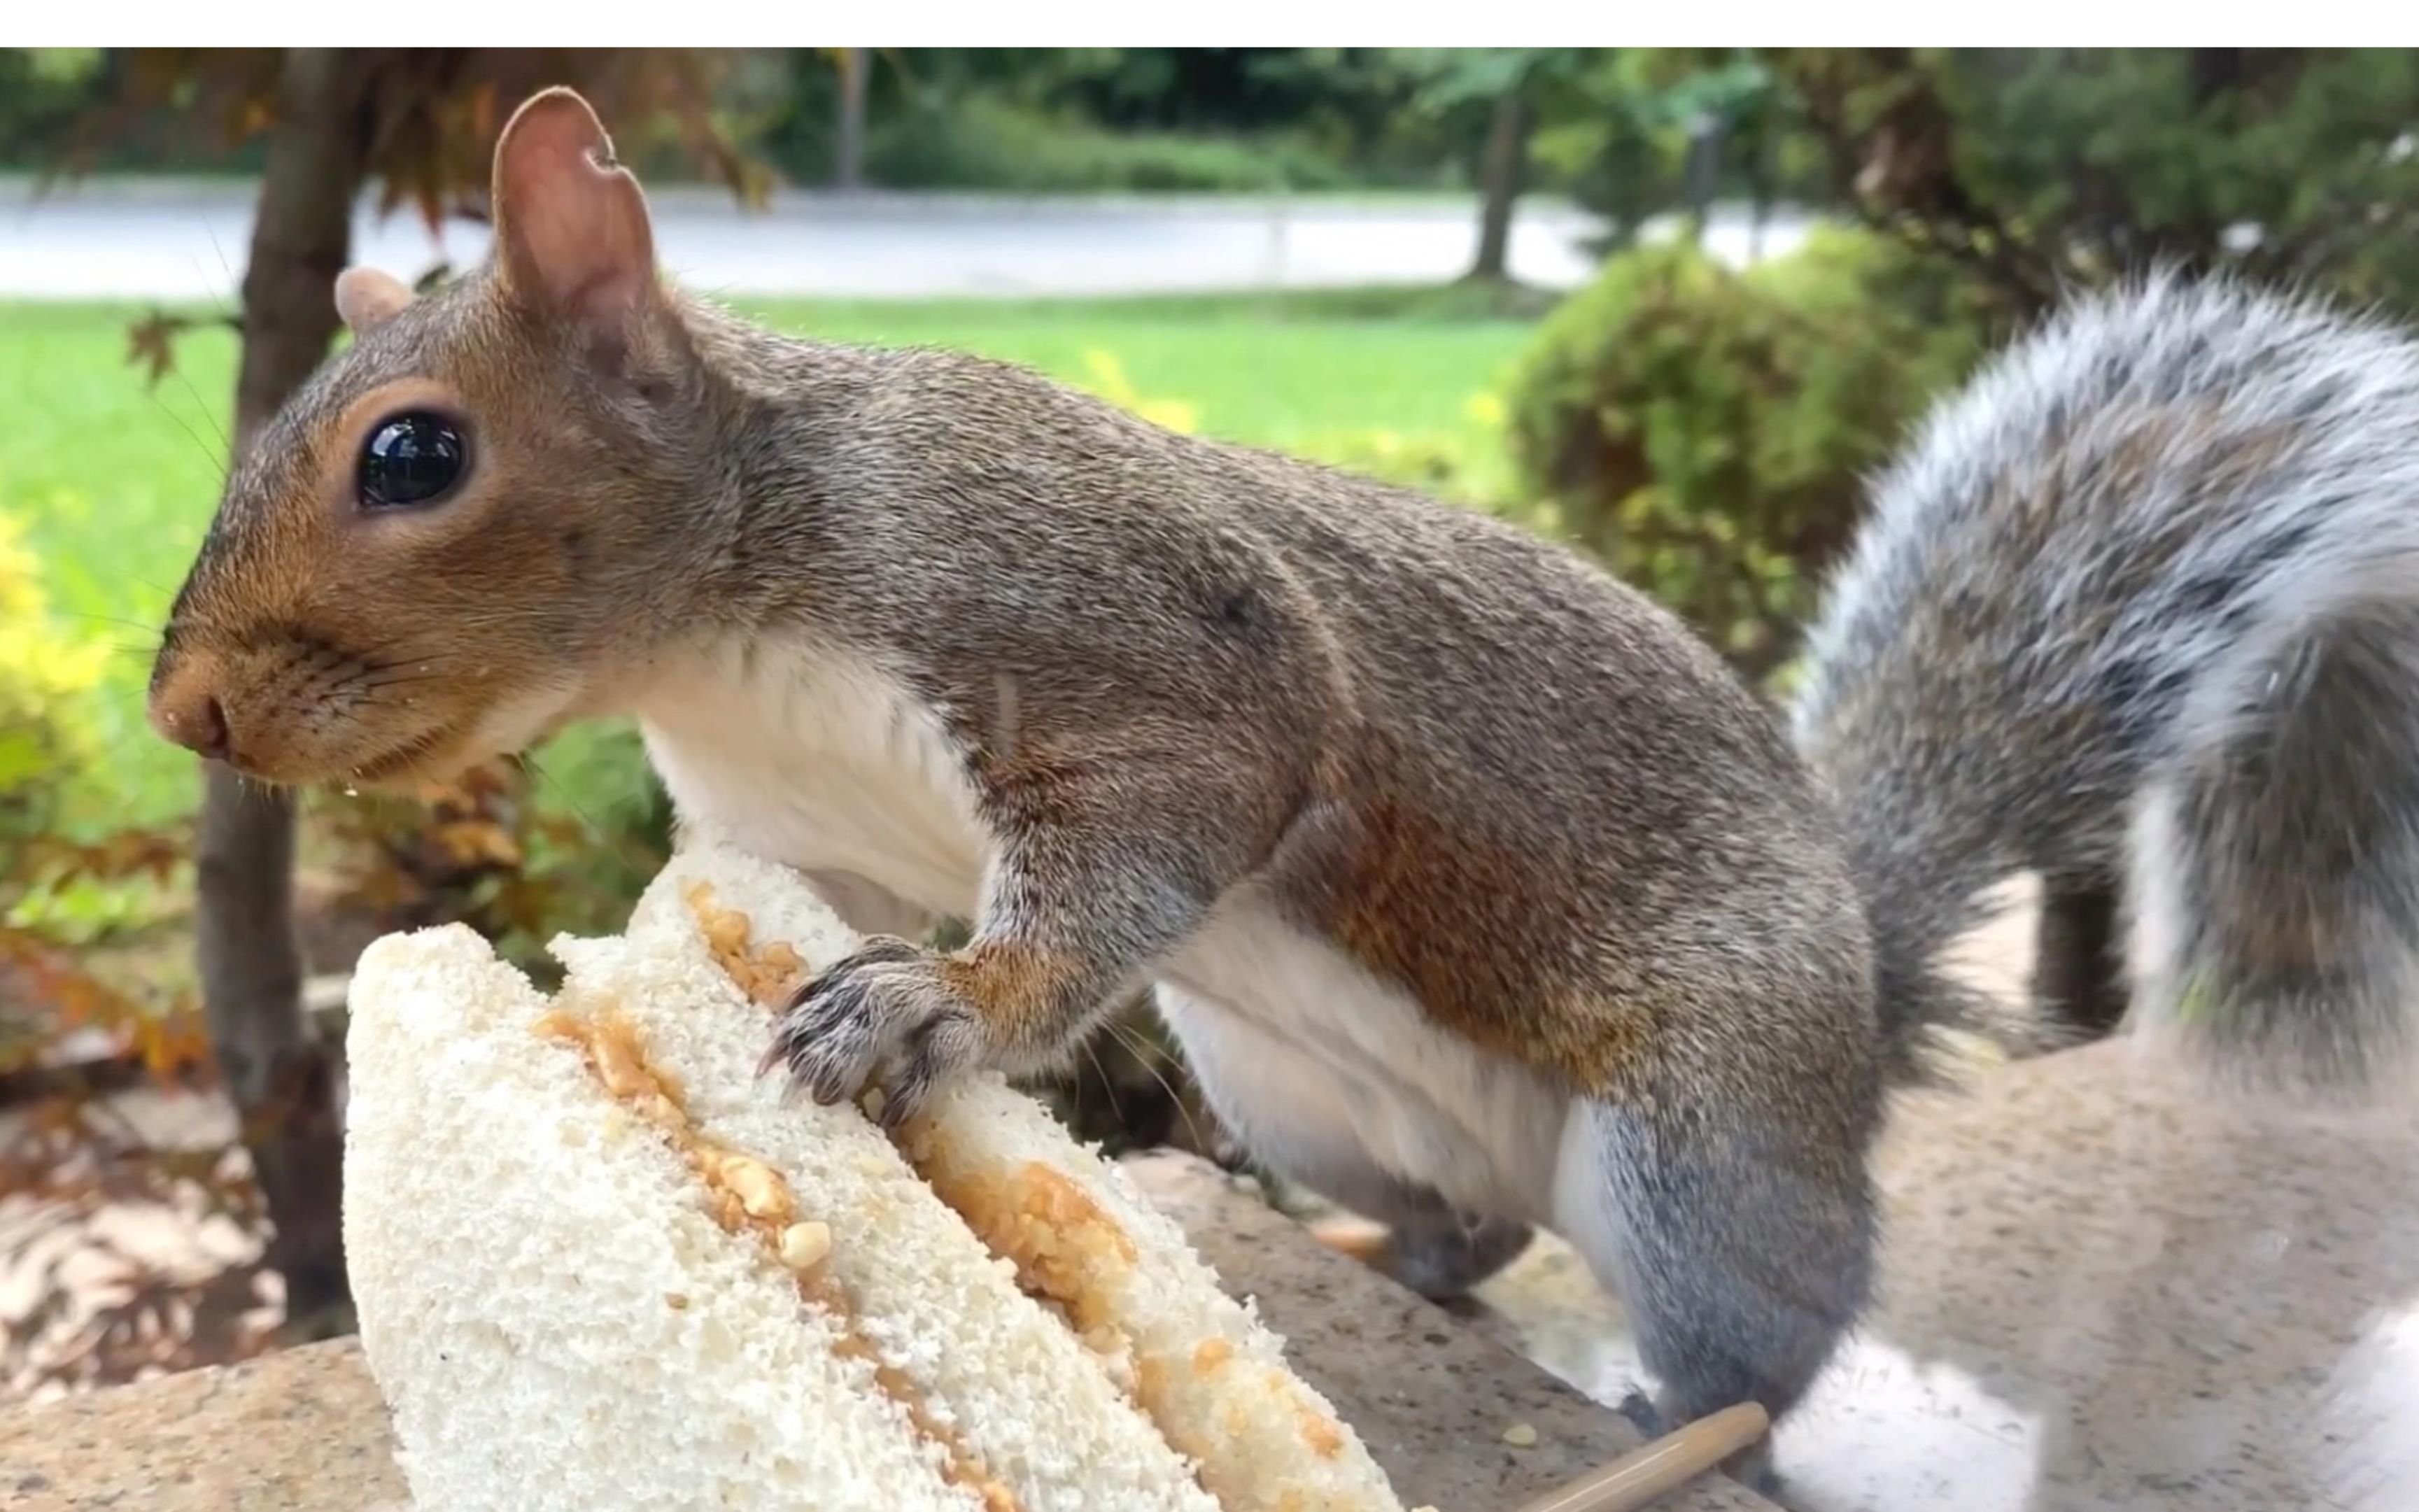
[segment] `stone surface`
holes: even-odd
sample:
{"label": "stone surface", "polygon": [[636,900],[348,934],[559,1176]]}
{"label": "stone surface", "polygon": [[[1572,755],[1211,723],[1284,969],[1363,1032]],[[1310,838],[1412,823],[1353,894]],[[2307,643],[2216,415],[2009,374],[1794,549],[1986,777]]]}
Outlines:
{"label": "stone surface", "polygon": [[[1233,1291],[1255,1295],[1265,1319],[1290,1340],[1289,1356],[1359,1428],[1410,1506],[1430,1502],[1446,1512],[1504,1512],[1638,1443],[1627,1423],[1479,1333],[1324,1248],[1202,1162],[1157,1156],[1133,1165],[1147,1191],[1186,1227]],[[288,1350],[234,1368],[197,1371],[0,1415],[0,1504],[15,1512],[408,1512],[383,1408],[355,1342],[347,1340]],[[1769,1505],[1718,1476],[1664,1502],[1670,1512],[1770,1512]],[[1517,1450],[1502,1441],[1516,1421],[1533,1426],[1538,1443]]]}
{"label": "stone surface", "polygon": [[[2122,1040],[1984,1070],[1960,1091],[1909,1095],[1897,1106],[1878,1157],[1887,1226],[1880,1305],[1774,1442],[1783,1503],[1795,1512],[2410,1512],[2419,1509],[2419,1087],[2367,1110],[2276,1106],[2229,1099]],[[1567,1249],[1546,1242],[1483,1291],[1500,1334],[1587,1391],[1616,1396],[1636,1371],[1636,1351],[1620,1316]],[[1999,964],[2025,957],[2022,928],[2000,945]]]}
{"label": "stone surface", "polygon": [[288,1350],[237,1367],[196,1370],[133,1385],[64,1398],[48,1405],[0,1416],[0,1504],[14,1512],[407,1512],[409,1503],[393,1458],[384,1408],[353,1340]]}

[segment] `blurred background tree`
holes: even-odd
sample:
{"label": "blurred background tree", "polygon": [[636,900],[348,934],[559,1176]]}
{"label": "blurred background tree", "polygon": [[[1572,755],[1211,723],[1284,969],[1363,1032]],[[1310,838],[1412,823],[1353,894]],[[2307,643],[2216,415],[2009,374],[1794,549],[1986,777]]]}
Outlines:
{"label": "blurred background tree", "polygon": [[[1610,256],[1596,285],[1554,312],[1514,383],[1512,440],[1525,499],[1579,542],[1671,603],[1757,679],[1784,678],[1813,583],[1853,529],[1865,481],[1932,398],[2060,296],[2163,265],[2285,283],[2408,314],[2419,305],[2418,54],[2399,50],[1779,50],[1625,54],[1599,93],[1619,107],[1571,131],[1576,193],[1608,217]],[[1686,240],[1718,202],[1749,204],[1748,263],[1757,262],[1756,228],[1774,203],[1863,229],[1861,239],[1820,235],[1782,260],[1740,271],[1633,243],[1651,216],[1677,212]]]}
{"label": "blurred background tree", "polygon": [[2419,54],[2406,50],[2195,49],[2192,50],[1782,50],[1766,54],[1795,129],[1808,138],[1826,170],[1827,200],[1920,250],[1968,263],[2025,315],[2039,312],[2065,286],[2096,285],[2154,262],[2303,284],[2408,309],[2419,285],[2419,250],[2411,234],[2419,207],[2419,162],[2414,162],[2413,116],[2419,98]]}

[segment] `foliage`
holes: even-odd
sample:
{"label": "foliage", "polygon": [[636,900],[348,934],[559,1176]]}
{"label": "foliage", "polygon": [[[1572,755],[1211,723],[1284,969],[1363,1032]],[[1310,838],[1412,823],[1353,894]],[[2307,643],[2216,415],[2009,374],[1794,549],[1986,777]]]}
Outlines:
{"label": "foliage", "polygon": [[[572,85],[587,94],[617,130],[617,151],[643,167],[664,157],[685,156],[753,203],[770,189],[770,176],[762,164],[734,147],[716,115],[716,93],[735,59],[730,53],[690,49],[393,49],[358,50],[350,55],[365,90],[363,159],[370,177],[382,184],[381,214],[408,204],[433,227],[448,215],[484,216],[490,158],[497,136],[515,103],[548,85]],[[55,165],[82,171],[107,147],[169,125],[189,153],[197,138],[228,154],[241,151],[277,119],[286,50],[274,48],[113,49]]]}
{"label": "foliage", "polygon": [[84,715],[84,700],[100,680],[108,649],[97,640],[68,638],[54,625],[23,521],[0,513],[0,851],[16,848],[45,830],[54,819],[60,776],[90,762],[95,747]]}
{"label": "foliage", "polygon": [[[31,1284],[31,1306],[0,1317],[0,1394],[124,1381],[145,1373],[238,1359],[265,1346],[275,1312],[261,1271],[258,1195],[241,1147],[220,1129],[163,1143],[109,1095],[137,1078],[189,1093],[210,1086],[209,1048],[192,992],[163,984],[164,975],[108,956],[116,930],[95,927],[70,904],[76,898],[158,897],[185,877],[188,841],[178,831],[127,831],[92,845],[39,835],[0,850],[0,1102],[9,1115],[0,1125],[0,1273]],[[211,1244],[178,1262],[162,1263],[155,1244],[127,1242],[127,1229],[153,1219],[211,1235]],[[206,1105],[188,1096],[186,1114]]]}
{"label": "foliage", "polygon": [[371,934],[462,921],[495,943],[500,952],[540,979],[551,978],[556,968],[545,947],[559,933],[603,934],[620,932],[637,897],[670,855],[670,810],[632,731],[618,728],[558,747],[578,767],[577,779],[591,800],[582,806],[535,761],[496,761],[408,797],[318,794],[312,800],[319,839],[336,856],[338,895],[353,915],[351,927]]}
{"label": "foliage", "polygon": [[1868,234],[1835,230],[1815,235],[1801,253],[1733,273],[1683,241],[1625,253],[1545,323],[1514,382],[1510,437],[1515,464],[1542,527],[1564,533],[1681,614],[1752,677],[1772,673],[1789,655],[1793,626],[1809,608],[1813,577],[1843,544],[1859,512],[1862,479],[1887,458],[1924,403],[1964,373],[1981,351],[1990,307],[1978,289]]}
{"label": "foliage", "polygon": [[182,853],[174,832],[123,831],[88,844],[62,837],[59,822],[70,778],[92,765],[100,751],[89,726],[90,698],[105,671],[108,647],[100,641],[62,632],[53,622],[37,561],[15,517],[0,512],[0,1077],[34,1064],[63,1036],[87,1029],[162,1072],[193,1058],[190,1013],[157,1011],[157,1005],[85,969],[78,954],[126,920],[116,905],[131,898],[155,898],[180,868]]}
{"label": "foliage", "polygon": [[101,49],[0,48],[0,163],[26,166],[61,148],[69,139],[76,121],[97,91],[104,59]]}
{"label": "foliage", "polygon": [[[1115,130],[1066,114],[980,96],[947,103],[917,98],[874,119],[868,131],[863,171],[871,181],[900,189],[970,187],[1014,193],[1134,192],[1243,193],[1346,187],[1354,180],[1339,164],[1314,151],[1280,140],[1260,142],[1192,133]],[[821,164],[793,161],[795,168],[810,172]]]}
{"label": "foliage", "polygon": [[2419,100],[2419,56],[2403,50],[2219,49],[1777,50],[1768,56],[1798,131],[1818,149],[1834,197],[1875,227],[1974,269],[2019,310],[2041,309],[2069,285],[2103,283],[2158,260],[2193,268],[2235,267],[2261,279],[2307,282],[2411,308],[2419,293],[2419,157],[2413,150],[2413,100]]}
{"label": "foliage", "polygon": [[[1440,177],[1433,152],[1393,150],[1410,87],[1381,50],[1035,48],[887,51],[869,80],[864,167],[868,180],[898,188],[969,188],[1020,192],[1242,191],[1456,181],[1450,167]],[[800,55],[785,106],[768,124],[763,147],[794,177],[810,183],[828,180],[837,133],[838,83],[816,59]]]}

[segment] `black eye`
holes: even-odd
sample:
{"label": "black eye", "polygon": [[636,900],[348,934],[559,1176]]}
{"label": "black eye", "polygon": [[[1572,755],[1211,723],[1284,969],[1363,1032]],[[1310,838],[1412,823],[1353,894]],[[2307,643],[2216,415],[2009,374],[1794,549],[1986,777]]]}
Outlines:
{"label": "black eye", "polygon": [[394,415],[380,424],[366,441],[359,465],[358,487],[361,501],[364,507],[380,508],[424,505],[437,501],[454,489],[466,471],[468,453],[463,436],[452,422],[434,413],[416,411]]}

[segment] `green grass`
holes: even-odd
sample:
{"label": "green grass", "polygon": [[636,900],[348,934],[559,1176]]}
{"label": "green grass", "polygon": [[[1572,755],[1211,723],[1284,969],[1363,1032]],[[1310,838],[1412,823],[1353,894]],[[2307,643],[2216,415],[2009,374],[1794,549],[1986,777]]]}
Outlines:
{"label": "green grass", "polygon": [[[0,509],[27,519],[55,610],[69,626],[122,647],[94,707],[107,763],[78,796],[86,823],[157,823],[184,811],[195,793],[191,763],[146,733],[140,705],[151,636],[208,524],[217,491],[238,344],[225,328],[199,328],[180,340],[176,370],[153,391],[127,359],[126,327],[145,311],[132,306],[0,304]],[[779,329],[836,341],[956,347],[1026,364],[1097,392],[1105,384],[1093,354],[1110,353],[1134,397],[1184,404],[1202,434],[1311,455],[1333,454],[1341,437],[1471,435],[1472,396],[1496,391],[1529,328],[1494,315],[1482,297],[1453,290],[1364,290],[1280,297],[1194,297],[1079,301],[782,302],[745,306]]]}

